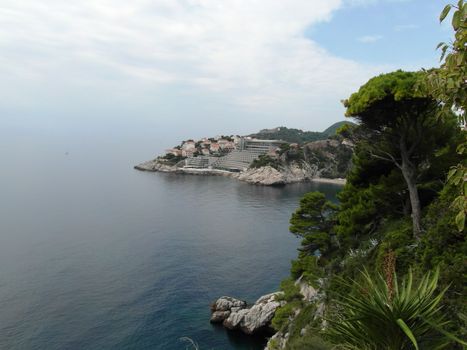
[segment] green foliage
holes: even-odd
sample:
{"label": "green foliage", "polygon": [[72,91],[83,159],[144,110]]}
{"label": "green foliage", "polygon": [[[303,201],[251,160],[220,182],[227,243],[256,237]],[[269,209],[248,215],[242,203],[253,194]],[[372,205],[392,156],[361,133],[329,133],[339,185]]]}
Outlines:
{"label": "green foliage", "polygon": [[281,162],[276,158],[274,158],[268,155],[261,155],[251,163],[250,168],[258,168],[268,166],[270,166],[278,170],[279,170],[281,166]]}
{"label": "green foliage", "polygon": [[176,156],[170,153],[169,153],[164,156],[163,156],[159,158],[163,160],[169,165],[174,165],[183,160],[187,158],[186,157],[180,156]]}
{"label": "green foliage", "polygon": [[291,273],[292,279],[297,279],[301,277],[308,283],[316,288],[318,288],[316,281],[320,278],[324,277],[324,272],[322,268],[318,264],[318,257],[313,255],[301,254],[297,260],[292,261]]}
{"label": "green foliage", "polygon": [[315,304],[307,304],[301,309],[299,313],[295,316],[293,324],[291,324],[288,330],[289,334],[293,338],[301,336],[302,331],[306,328],[310,329],[310,333],[314,333],[316,335],[318,332],[316,328],[319,326],[319,322],[317,322],[316,313],[317,308]]}
{"label": "green foliage", "polygon": [[[428,75],[427,84],[430,90],[435,97],[443,101],[443,112],[448,114],[453,108],[458,111],[459,122],[465,124],[466,120],[467,106],[467,5],[465,0],[458,0],[457,5],[451,4],[446,5],[440,15],[440,22],[444,21],[449,12],[453,11],[452,22],[452,27],[454,31],[454,39],[452,44],[440,43],[437,47],[441,49],[441,61],[443,61],[440,68],[430,71]],[[451,183],[455,183],[461,190],[459,195],[455,199],[452,206],[458,211],[455,220],[458,230],[463,231],[465,227],[465,222],[467,214],[467,169],[465,161],[465,155],[467,152],[467,138],[465,130],[463,136],[463,141],[459,145],[457,152],[464,157],[464,162],[460,162],[457,166],[453,167],[448,178]],[[439,115],[443,118],[443,114]]]}
{"label": "green foliage", "polygon": [[304,153],[304,158],[310,163],[316,165],[318,169],[323,177],[334,178],[340,177],[342,178],[346,176],[351,166],[351,160],[353,152],[352,148],[341,143],[342,137],[337,135],[335,140],[327,140],[319,141],[307,144],[303,147]]}
{"label": "green foliage", "polygon": [[291,163],[293,161],[301,161],[305,159],[303,149],[297,149],[289,148],[288,150],[282,153],[283,154],[285,155],[285,160],[287,163]]}
{"label": "green foliage", "polygon": [[273,328],[278,331],[285,329],[297,311],[300,310],[301,304],[299,301],[292,301],[294,302],[289,302],[283,306],[278,308],[275,313],[271,323]]}
{"label": "green foliage", "polygon": [[323,140],[335,135],[337,129],[345,124],[354,124],[347,121],[339,122],[332,125],[322,132],[305,131],[298,129],[289,128],[285,127],[280,127],[273,129],[266,130],[262,130],[256,134],[248,135],[259,139],[271,139],[282,140],[291,143],[296,143],[301,144],[305,143],[319,140]]}
{"label": "green foliage", "polygon": [[377,250],[375,260],[374,266],[383,266],[385,257],[389,251],[393,252],[395,255],[397,263],[397,269],[400,274],[405,274],[413,264],[415,257],[415,250],[411,227],[408,217],[397,220],[388,221],[381,230],[381,234],[382,238]]}
{"label": "green foliage", "polygon": [[353,154],[353,150],[349,147],[343,146],[345,145],[340,144],[337,148],[335,153],[336,167],[337,172],[335,177],[340,177],[345,178],[348,172],[351,165],[351,161]]}
{"label": "green foliage", "polygon": [[[344,102],[348,116],[354,117],[361,123],[357,126],[344,126],[337,137],[345,137],[355,143],[352,168],[347,177],[347,183],[339,195],[340,205],[329,217],[319,215],[323,197],[316,197],[300,203],[300,208],[294,213],[299,236],[303,237],[303,245],[326,253],[318,259],[303,251],[292,264],[290,284],[301,275],[311,285],[321,278],[319,287],[325,289],[326,317],[330,323],[330,339],[340,348],[365,350],[394,349],[431,349],[437,348],[461,349],[458,338],[455,342],[453,334],[462,339],[467,339],[466,313],[467,277],[465,219],[467,212],[466,160],[467,144],[466,132],[459,129],[456,115],[451,112],[456,107],[461,120],[465,120],[467,86],[466,22],[467,6],[464,0],[459,0],[456,5],[448,5],[440,16],[443,21],[451,10],[453,14],[454,43],[441,45],[445,60],[440,69],[424,72],[396,72],[375,77]],[[314,305],[302,301],[290,288],[289,297],[295,305],[292,322],[290,308],[280,328],[291,332],[288,349],[312,348],[312,340],[319,332],[311,330],[322,327],[312,315]],[[412,209],[410,188],[417,193],[419,206],[420,237],[413,237]],[[398,275],[408,275],[399,282],[396,275],[386,274],[386,280],[379,273],[389,252],[393,255]],[[402,171],[403,157],[411,169],[409,173]],[[297,307],[310,309],[309,313],[297,313]],[[343,279],[352,279],[354,283],[341,283]],[[365,268],[372,273],[358,273]],[[436,273],[426,273],[440,267]],[[389,282],[388,276],[393,276],[393,282]],[[322,217],[330,221],[327,226]],[[306,329],[306,333],[296,331]],[[406,179],[411,176],[411,183]]]}
{"label": "green foliage", "polygon": [[290,144],[288,143],[282,143],[280,146],[279,154],[281,155],[290,150]]}
{"label": "green foliage", "polygon": [[[393,103],[398,101],[422,99],[427,99],[426,93],[416,87],[425,76],[424,72],[405,72],[399,69],[398,71],[386,74],[382,74],[369,80],[366,84],[361,87],[358,92],[352,94],[348,100],[343,101],[344,105],[347,109],[346,116],[359,116],[365,122],[372,117],[369,109],[384,102]],[[385,119],[390,120],[394,111],[380,109]],[[374,117],[385,120],[377,116]]]}
{"label": "green foliage", "polygon": [[283,280],[280,285],[280,289],[283,293],[283,295],[279,295],[278,298],[279,300],[283,300],[288,302],[299,301],[304,297],[301,295],[299,287],[296,285],[294,280],[290,278],[287,279]]}
{"label": "green foliage", "polygon": [[303,130],[284,127],[278,127],[278,128],[267,130],[262,130],[256,134],[248,135],[260,139],[272,139],[285,141],[291,143],[296,143],[301,144],[307,142],[325,139],[326,137],[319,132],[307,131],[303,131]]}
{"label": "green foliage", "polygon": [[275,313],[272,323],[273,328],[278,331],[282,329],[287,326],[291,318],[297,310],[301,309],[303,296],[300,292],[300,288],[295,284],[295,280],[291,278],[287,278],[281,282],[280,289],[284,294],[278,296],[278,300],[284,301],[288,302],[285,305],[278,308]]}
{"label": "green foliage", "polygon": [[303,349],[312,350],[331,350],[336,348],[330,344],[314,334],[306,334],[301,337],[292,338],[288,343],[285,350],[305,350]]}
{"label": "green foliage", "polygon": [[346,349],[376,350],[378,349],[397,350],[428,349],[442,349],[448,346],[454,336],[447,336],[443,328],[448,323],[442,314],[439,307],[445,291],[437,292],[439,269],[434,272],[425,274],[417,285],[414,284],[412,271],[399,283],[395,275],[393,281],[380,275],[375,278],[371,277],[367,271],[363,272],[364,285],[359,280],[355,294],[342,296],[339,302],[341,309],[330,322],[331,326],[327,332],[328,339]]}
{"label": "green foliage", "polygon": [[431,165],[436,157],[450,144],[452,136],[456,133],[455,117],[453,113],[446,114],[445,122],[441,121],[437,116],[441,110],[438,101],[431,96],[424,83],[426,76],[426,72],[409,72],[398,71],[381,75],[371,79],[347,100],[343,102],[347,108],[346,115],[356,118],[362,123],[354,132],[356,138],[359,142],[361,150],[365,150],[369,157],[389,162],[399,170],[407,187],[409,196],[414,235],[418,240],[423,230],[421,226],[421,209],[423,205],[420,192],[417,186],[421,173],[426,171],[426,164]]}
{"label": "green foliage", "polygon": [[452,20],[451,24],[454,32],[454,39],[452,43],[440,43],[437,48],[441,50],[441,59],[442,63],[440,68],[430,72],[427,80],[428,86],[434,95],[445,103],[446,110],[450,110],[452,107],[459,109],[461,122],[465,122],[465,117],[467,108],[467,5],[465,0],[459,0],[456,5],[452,4],[446,5],[440,15],[440,22],[445,20],[449,12],[453,12]]}
{"label": "green foliage", "polygon": [[442,272],[440,276],[440,287],[449,287],[443,304],[455,322],[452,330],[460,333],[463,337],[467,338],[467,324],[459,318],[461,313],[467,314],[467,306],[465,302],[465,297],[467,294],[467,266],[466,262],[467,250],[467,243],[465,231],[458,231],[455,223],[456,209],[451,206],[453,199],[457,197],[459,193],[459,188],[453,184],[449,184],[442,190],[438,199],[429,206],[427,214],[424,219],[428,229],[421,242],[417,254],[417,263],[418,267],[421,271],[432,269],[436,266],[439,266]]}
{"label": "green foliage", "polygon": [[323,131],[322,134],[327,136],[328,138],[333,136],[337,134],[342,128],[351,127],[355,125],[354,123],[347,121],[340,121],[342,122],[337,122],[332,125]]}
{"label": "green foliage", "polygon": [[321,255],[325,256],[331,252],[333,244],[332,239],[333,233],[330,231],[334,224],[334,214],[337,209],[337,207],[326,199],[324,194],[319,192],[311,192],[304,195],[300,201],[300,207],[291,216],[289,229],[291,233],[303,238],[302,242],[302,246],[300,250],[309,254],[313,254],[318,250]]}
{"label": "green foliage", "polygon": [[287,330],[289,334],[289,340],[286,345],[285,350],[319,349],[325,350],[333,348],[332,346],[320,337],[320,319],[316,317],[316,306],[313,304],[308,304],[302,308],[298,314],[294,317],[293,322],[289,326]]}
{"label": "green foliage", "polygon": [[352,123],[346,123],[339,127],[336,131],[336,135],[349,139],[353,139],[353,135],[355,128],[359,127],[356,124]]}

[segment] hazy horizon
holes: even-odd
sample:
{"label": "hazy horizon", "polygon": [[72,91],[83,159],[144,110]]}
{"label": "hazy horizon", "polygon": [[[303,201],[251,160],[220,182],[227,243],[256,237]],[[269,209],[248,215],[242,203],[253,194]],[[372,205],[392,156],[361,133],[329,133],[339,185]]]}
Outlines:
{"label": "hazy horizon", "polygon": [[153,154],[186,138],[225,134],[248,134],[264,128],[283,126],[321,132],[331,124],[345,119],[341,102],[373,75],[398,69],[411,70],[438,65],[439,52],[435,50],[436,43],[450,38],[449,26],[438,24],[438,15],[443,5],[440,1],[398,0],[262,1],[147,1],[84,1],[74,4],[52,0],[3,1],[0,7],[0,40],[2,80],[0,84],[3,139],[34,136],[90,142],[95,138],[124,139],[129,142],[141,142]]}

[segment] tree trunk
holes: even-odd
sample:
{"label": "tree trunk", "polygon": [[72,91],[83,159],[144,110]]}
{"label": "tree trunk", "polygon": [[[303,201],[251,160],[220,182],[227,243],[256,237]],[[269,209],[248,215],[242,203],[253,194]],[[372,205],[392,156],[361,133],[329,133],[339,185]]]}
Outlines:
{"label": "tree trunk", "polygon": [[401,170],[409,191],[409,195],[412,212],[411,214],[413,225],[413,231],[414,237],[418,240],[420,239],[421,229],[421,208],[419,196],[416,184],[416,169],[414,165],[408,158],[407,154],[403,151],[401,155],[402,155],[402,159]]}

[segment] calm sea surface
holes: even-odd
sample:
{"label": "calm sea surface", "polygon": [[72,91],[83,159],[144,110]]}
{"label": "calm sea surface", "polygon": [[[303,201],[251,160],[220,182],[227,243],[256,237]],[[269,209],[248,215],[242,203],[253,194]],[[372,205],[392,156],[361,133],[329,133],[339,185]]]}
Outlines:
{"label": "calm sea surface", "polygon": [[226,331],[209,323],[209,303],[221,295],[230,295],[252,302],[262,295],[277,290],[280,281],[288,275],[290,260],[294,258],[299,241],[288,232],[288,220],[301,195],[310,190],[321,190],[333,199],[340,186],[317,184],[292,185],[282,188],[258,187],[221,177],[203,177],[139,172],[131,168],[140,158],[130,158],[124,147],[84,144],[68,149],[49,143],[32,144],[25,139],[1,148],[2,163],[0,179],[0,349],[186,349],[179,337],[189,337],[199,343],[201,349],[261,349],[261,341]]}

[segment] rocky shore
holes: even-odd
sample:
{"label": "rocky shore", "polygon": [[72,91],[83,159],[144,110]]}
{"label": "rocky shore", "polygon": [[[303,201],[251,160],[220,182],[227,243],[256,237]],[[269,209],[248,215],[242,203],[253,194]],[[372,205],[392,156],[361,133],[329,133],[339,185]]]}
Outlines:
{"label": "rocky shore", "polygon": [[[249,306],[246,301],[227,296],[223,296],[217,299],[211,306],[211,323],[221,324],[226,328],[232,330],[237,330],[249,335],[256,334],[262,334],[269,337],[265,350],[284,350],[290,337],[290,331],[289,327],[276,331],[272,326],[272,321],[277,311],[281,308],[287,305],[283,292],[275,292],[260,297],[253,305]],[[296,306],[289,317],[290,324],[302,313],[306,305],[314,305],[312,318],[322,320],[324,313],[324,294],[305,281],[302,275],[294,283],[302,297],[302,307]],[[299,333],[304,334],[309,331],[307,328],[302,328]]]}
{"label": "rocky shore", "polygon": [[235,298],[224,296],[216,300],[211,306],[211,316],[210,323],[222,323],[223,326],[231,330],[240,330],[248,335],[260,333],[273,334],[273,330],[271,326],[271,322],[278,307],[283,306],[285,302],[278,299],[282,292],[277,292],[262,296],[249,308],[246,302]]}
{"label": "rocky shore", "polygon": [[158,172],[198,175],[208,175],[227,176],[252,184],[270,186],[278,186],[295,183],[314,181],[341,184],[345,184],[345,179],[331,179],[319,177],[320,171],[314,166],[304,162],[298,163],[294,162],[287,166],[283,166],[279,170],[270,166],[266,166],[258,168],[251,168],[241,172],[233,172],[217,169],[208,169],[186,168],[175,165],[167,165],[156,159],[137,164],[134,168],[141,171]]}

